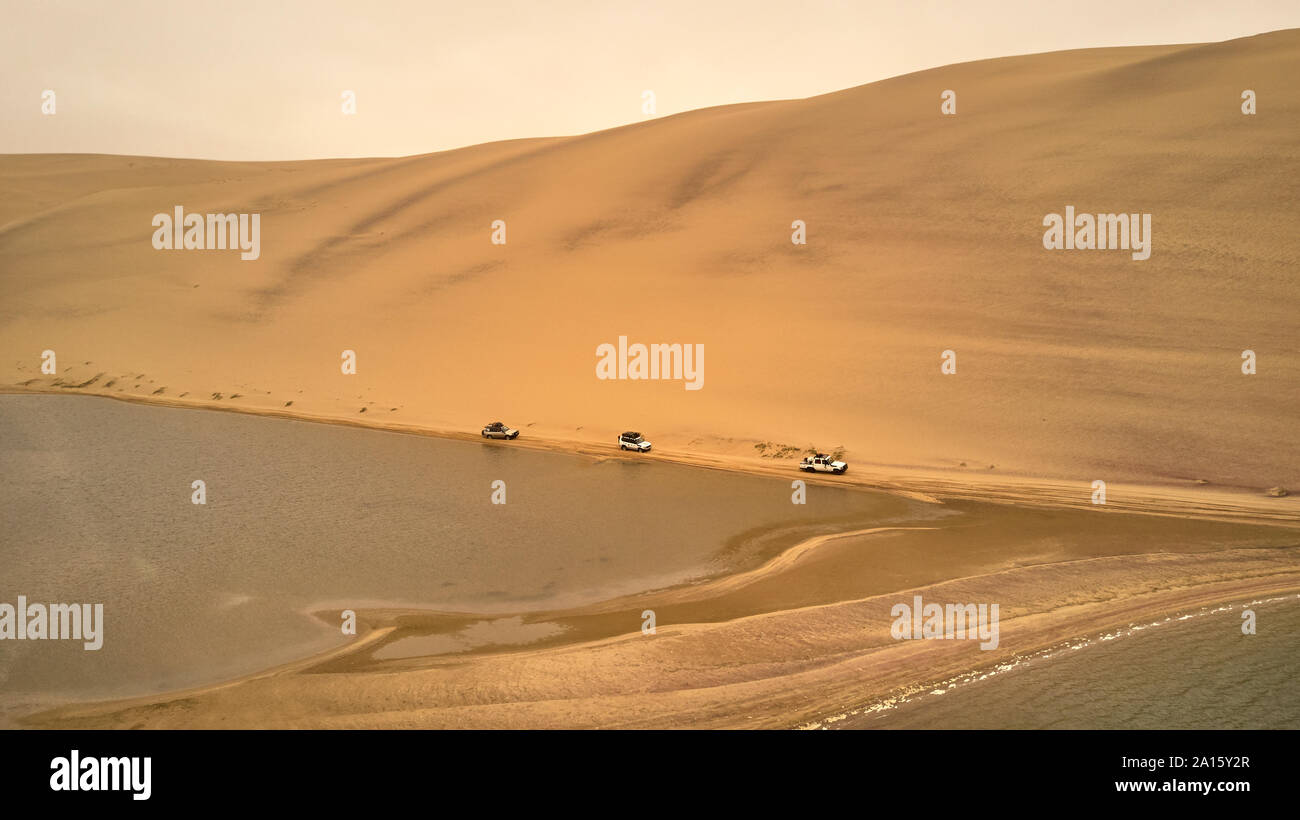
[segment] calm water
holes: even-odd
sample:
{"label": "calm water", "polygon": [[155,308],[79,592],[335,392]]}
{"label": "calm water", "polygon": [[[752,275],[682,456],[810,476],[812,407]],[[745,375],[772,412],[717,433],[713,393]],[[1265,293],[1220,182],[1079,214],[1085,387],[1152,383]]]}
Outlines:
{"label": "calm water", "polygon": [[[512,612],[572,605],[662,586],[719,569],[718,556],[744,554],[744,544],[783,534],[793,539],[836,525],[863,526],[914,513],[919,505],[887,495],[814,487],[804,508],[790,504],[790,482],[616,457],[607,460],[523,450],[499,443],[462,442],[221,412],[156,408],[84,396],[0,396],[0,600],[105,604],[105,648],[89,653],[72,641],[0,641],[0,700],[30,702],[46,695],[88,697],[162,691],[226,678],[301,657],[344,641],[338,630],[306,614],[310,609],[388,603],[457,611]],[[191,481],[206,481],[207,505],[191,504]],[[490,504],[491,483],[507,482],[507,504]]]}
{"label": "calm water", "polygon": [[[828,725],[832,728],[980,729],[984,728],[1139,729],[1198,729],[1277,728],[1300,729],[1300,599],[1290,596],[1280,599],[1199,610],[1186,619],[1156,620],[1110,634],[1110,639],[1095,635],[1087,646],[1054,652],[982,680],[959,683],[941,695],[924,693],[901,705],[869,715],[857,715]],[[1256,612],[1256,635],[1242,634],[1242,608]]]}

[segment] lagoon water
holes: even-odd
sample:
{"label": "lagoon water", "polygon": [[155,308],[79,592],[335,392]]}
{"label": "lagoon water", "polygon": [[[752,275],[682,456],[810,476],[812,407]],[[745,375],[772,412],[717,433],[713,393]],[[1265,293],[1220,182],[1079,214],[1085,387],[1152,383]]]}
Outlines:
{"label": "lagoon water", "polygon": [[[1215,607],[1140,626],[1141,630],[1121,630],[1057,651],[984,679],[961,683],[941,694],[923,693],[896,707],[831,723],[830,728],[975,729],[1300,729],[1300,598],[1294,596]],[[1256,612],[1255,635],[1242,633],[1242,608]]]}
{"label": "lagoon water", "polygon": [[[0,718],[13,703],[151,693],[207,683],[270,667],[345,642],[339,631],[306,613],[316,609],[386,604],[489,613],[515,612],[575,605],[663,586],[723,569],[720,557],[734,556],[754,542],[863,526],[908,512],[914,504],[881,494],[817,486],[803,507],[790,504],[790,482],[625,457],[601,459],[512,448],[510,443],[457,441],[224,412],[153,407],[81,396],[0,395],[0,601],[16,604],[18,594],[43,603],[104,603],[105,647],[89,653],[74,641],[0,641]],[[506,505],[490,504],[493,480],[506,481]],[[190,503],[195,479],[206,481],[206,505]]]}

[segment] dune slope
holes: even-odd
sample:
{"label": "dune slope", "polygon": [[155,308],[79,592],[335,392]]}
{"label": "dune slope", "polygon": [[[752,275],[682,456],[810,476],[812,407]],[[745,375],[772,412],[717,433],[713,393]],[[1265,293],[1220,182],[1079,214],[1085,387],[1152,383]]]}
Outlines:
{"label": "dune slope", "polygon": [[[1090,480],[1205,480],[1236,487],[1300,486],[1295,408],[1300,395],[1298,196],[1300,192],[1300,30],[1219,43],[1061,52],[949,66],[813,98],[714,108],[578,137],[521,140],[398,159],[239,163],[110,156],[15,155],[0,157],[0,385],[76,390],[470,431],[498,417],[536,437],[608,442],[621,429],[641,429],[662,448],[753,458],[757,442],[846,449],[849,461]],[[1123,251],[1045,251],[1042,218],[1070,204],[1082,211],[1152,213],[1152,256],[1139,262]],[[151,218],[178,205],[195,212],[260,212],[261,258],[242,262],[237,251],[155,251]],[[595,378],[596,345],[618,340],[704,344],[704,389],[688,392],[680,381],[603,381]],[[1258,94],[1258,114],[1242,115],[1239,96],[1247,87]],[[58,376],[38,372],[43,349],[57,351]],[[956,90],[958,114],[940,115],[940,93]],[[358,374],[340,373],[342,350],[357,351]],[[1242,350],[1257,351],[1258,374],[1241,374]],[[940,353],[956,351],[958,374],[940,374]],[[792,221],[807,222],[807,245],[790,243]],[[495,219],[507,221],[507,244],[490,242]]]}

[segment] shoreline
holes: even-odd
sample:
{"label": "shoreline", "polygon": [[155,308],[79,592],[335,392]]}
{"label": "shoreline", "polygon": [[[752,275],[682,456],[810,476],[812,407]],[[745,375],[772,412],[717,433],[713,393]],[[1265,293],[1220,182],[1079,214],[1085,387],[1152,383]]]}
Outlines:
{"label": "shoreline", "polygon": [[[860,725],[869,715],[889,712],[905,705],[924,709],[916,703],[929,695],[942,695],[1032,664],[1047,663],[1068,656],[1067,652],[1092,649],[1112,640],[1122,640],[1144,631],[1230,610],[1300,600],[1300,590],[1284,589],[1262,593],[1265,597],[1254,595],[1206,601],[1194,612],[1181,609],[1155,614],[1156,622],[1146,624],[1147,618],[1140,618],[1123,626],[1113,626],[1101,631],[1073,636],[1051,646],[1022,653],[1009,660],[970,669],[948,679],[919,682],[887,697],[881,697],[839,714],[826,716],[794,728],[802,730],[894,728],[890,726],[874,727]],[[832,725],[856,717],[855,725],[838,726]]]}
{"label": "shoreline", "polygon": [[1108,498],[1103,510],[1092,504],[1089,481],[1007,473],[997,476],[904,465],[883,465],[854,461],[849,472],[831,479],[798,470],[794,461],[767,462],[702,451],[685,451],[656,448],[651,454],[627,454],[589,439],[526,436],[509,442],[486,442],[480,435],[462,430],[289,411],[277,408],[239,407],[209,401],[99,392],[68,388],[0,385],[0,395],[67,395],[100,398],[153,407],[204,410],[459,441],[604,459],[641,459],[756,476],[800,479],[812,484],[881,491],[931,503],[962,500],[999,504],[1199,518],[1206,520],[1264,524],[1300,528],[1300,496],[1269,497],[1256,488],[1173,481],[1140,483],[1108,482]]}

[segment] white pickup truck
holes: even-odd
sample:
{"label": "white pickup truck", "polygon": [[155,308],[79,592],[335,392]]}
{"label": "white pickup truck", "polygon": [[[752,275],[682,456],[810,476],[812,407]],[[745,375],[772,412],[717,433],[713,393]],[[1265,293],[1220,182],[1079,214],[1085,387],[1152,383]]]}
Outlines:
{"label": "white pickup truck", "polygon": [[825,472],[837,474],[842,474],[846,472],[848,466],[845,462],[834,460],[832,456],[824,454],[818,454],[804,457],[799,465],[800,469],[807,472]]}

